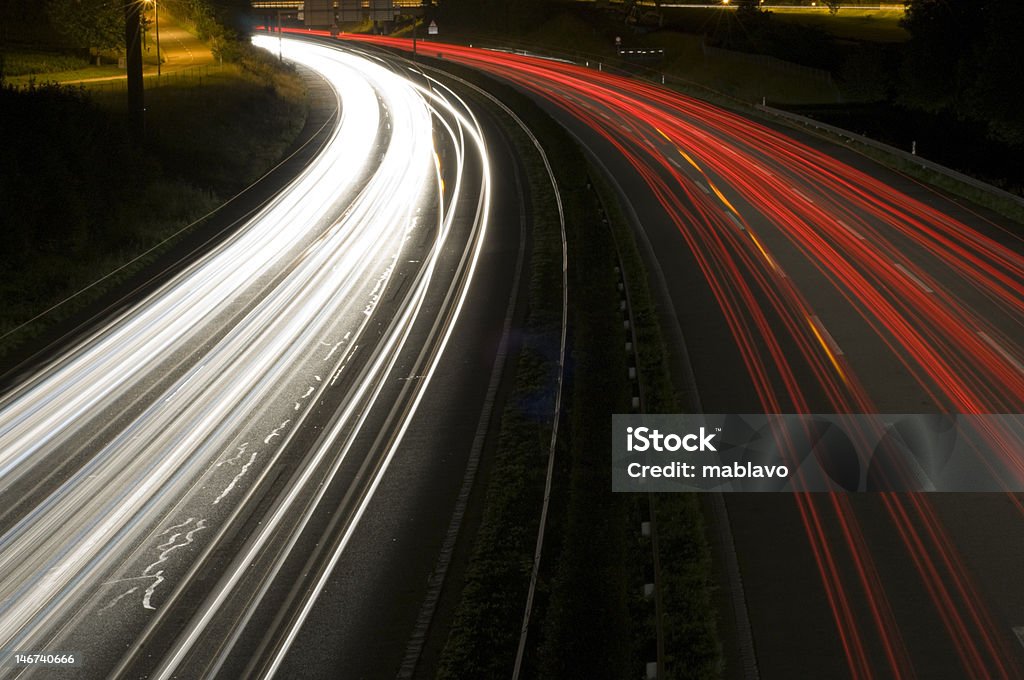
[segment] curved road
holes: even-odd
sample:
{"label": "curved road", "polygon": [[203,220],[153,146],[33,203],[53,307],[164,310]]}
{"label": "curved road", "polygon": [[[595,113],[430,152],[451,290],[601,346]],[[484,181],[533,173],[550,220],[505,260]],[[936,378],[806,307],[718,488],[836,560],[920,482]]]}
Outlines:
{"label": "curved road", "polygon": [[[494,364],[495,331],[504,321],[513,278],[481,273],[519,239],[518,218],[512,236],[491,236],[492,179],[480,123],[452,91],[402,66],[334,49],[285,40],[285,56],[327,79],[343,111],[330,140],[293,182],[232,236],[138,303],[113,317],[23,381],[0,401],[0,648],[14,652],[76,654],[77,667],[15,667],[6,660],[4,675],[55,677],[269,676],[282,669],[287,652],[383,485],[388,468],[411,455],[449,464],[423,474],[452,480],[479,420],[486,418],[478,367]],[[452,429],[448,439],[422,440],[427,416]],[[441,390],[461,380],[467,390],[456,399]],[[455,499],[451,485],[438,485],[449,508]],[[481,353],[467,366],[466,343]],[[454,410],[467,422],[452,423],[443,415]],[[456,440],[458,456],[443,449]]]}
{"label": "curved road", "polygon": [[[534,97],[582,142],[615,183],[636,224],[668,330],[678,352],[673,362],[690,409],[713,413],[929,413],[1019,413],[1024,407],[1024,259],[1019,231],[995,217],[962,205],[842,149],[798,133],[783,131],[638,79],[623,77],[560,61],[452,45],[420,44],[420,54],[464,64],[508,81]],[[738,606],[749,613],[757,665],[763,677],[1020,677],[1024,672],[1024,649],[1018,636],[1024,612],[1024,587],[1012,576],[1022,556],[1014,537],[1024,529],[1024,506],[1017,495],[794,495],[790,497],[732,495],[726,498],[746,593]],[[1011,488],[1019,488],[1023,475],[1020,443],[991,434]],[[408,51],[408,41],[370,37],[354,39]],[[733,654],[733,675],[742,668]]]}

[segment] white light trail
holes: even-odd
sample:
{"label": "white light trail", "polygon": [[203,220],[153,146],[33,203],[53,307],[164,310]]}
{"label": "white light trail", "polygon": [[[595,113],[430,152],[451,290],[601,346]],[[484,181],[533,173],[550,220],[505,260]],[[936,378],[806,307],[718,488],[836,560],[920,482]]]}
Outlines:
{"label": "white light trail", "polygon": [[[286,57],[322,74],[342,100],[341,121],[320,153],[287,188],[234,235],[145,299],[72,348],[0,400],[0,494],[12,493],[70,455],[85,455],[85,463],[0,537],[0,648],[16,649],[45,638],[105,575],[116,569],[158,523],[181,522],[171,512],[206,479],[224,479],[213,504],[227,504],[248,465],[270,465],[269,450],[288,444],[317,400],[347,365],[381,300],[424,201],[442,188],[434,145],[434,117],[456,147],[457,175],[450,205],[439,209],[433,244],[376,348],[355,366],[361,380],[342,404],[344,416],[362,422],[355,405],[377,397],[424,306],[426,294],[433,281],[449,236],[462,177],[466,128],[485,167],[471,244],[464,244],[463,274],[439,343],[443,348],[466,293],[485,234],[489,184],[483,140],[473,122],[436,94],[363,57],[287,39],[280,44]],[[109,598],[111,604],[133,601],[138,582]],[[217,471],[243,454],[246,468]],[[258,38],[255,42],[277,51],[277,39]],[[155,588],[151,583],[143,603],[150,606]]]}

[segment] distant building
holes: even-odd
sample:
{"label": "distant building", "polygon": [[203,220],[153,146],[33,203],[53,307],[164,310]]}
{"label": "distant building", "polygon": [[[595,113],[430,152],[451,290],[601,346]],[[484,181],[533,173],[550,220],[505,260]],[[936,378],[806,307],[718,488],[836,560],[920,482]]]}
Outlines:
{"label": "distant building", "polygon": [[279,12],[287,19],[295,18],[310,28],[329,28],[340,23],[369,21],[378,22],[386,22],[393,21],[397,15],[424,6],[424,0],[252,0],[251,4],[254,10],[264,13],[274,13]]}

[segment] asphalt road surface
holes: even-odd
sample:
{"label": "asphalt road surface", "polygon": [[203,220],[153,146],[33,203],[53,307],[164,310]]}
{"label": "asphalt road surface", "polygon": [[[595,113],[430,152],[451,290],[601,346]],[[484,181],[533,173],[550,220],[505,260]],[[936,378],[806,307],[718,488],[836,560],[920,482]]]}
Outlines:
{"label": "asphalt road surface", "polygon": [[[0,400],[0,562],[0,648],[18,652],[75,654],[75,666],[6,666],[3,671],[17,677],[159,677],[311,675],[358,677],[381,674],[381,657],[364,653],[381,637],[396,642],[392,676],[401,660],[411,623],[398,636],[381,636],[372,616],[415,617],[455,500],[474,436],[489,419],[487,393],[513,290],[522,229],[515,190],[492,180],[482,125],[452,91],[401,64],[285,40],[287,57],[323,75],[340,101],[342,113],[327,143],[289,185],[240,229],[137,303],[118,313],[24,379]],[[378,581],[393,569],[422,571],[410,591],[397,593],[405,608],[377,608],[390,594]],[[288,654],[294,642],[318,654]],[[337,600],[337,583],[352,589]],[[321,592],[334,599],[325,612]],[[495,185],[502,187],[493,211]]]}
{"label": "asphalt road surface", "polygon": [[[961,204],[832,144],[737,115],[650,83],[564,62],[489,50],[420,43],[420,54],[479,68],[530,93],[582,142],[615,183],[635,225],[673,346],[676,377],[689,408],[710,413],[1018,413],[1024,405],[1024,266],[1019,229],[981,209]],[[793,495],[728,496],[727,503],[742,580],[723,585],[749,619],[754,647],[741,651],[730,641],[730,673],[739,677],[747,653],[765,678],[820,677],[1021,677],[1024,652],[1017,630],[1024,612],[1024,586],[1011,576],[1020,567],[1024,508],[1018,495]],[[1019,489],[1021,443],[1001,441],[1004,472]],[[366,38],[389,48],[409,49],[407,41]],[[727,634],[745,623],[725,621]]]}

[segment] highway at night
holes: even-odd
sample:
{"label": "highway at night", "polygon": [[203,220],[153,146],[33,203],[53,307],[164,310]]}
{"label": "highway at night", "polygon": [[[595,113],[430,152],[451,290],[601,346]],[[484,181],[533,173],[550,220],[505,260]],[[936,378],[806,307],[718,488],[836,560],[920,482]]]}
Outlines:
{"label": "highway at night", "polygon": [[[470,66],[512,83],[535,98],[578,138],[615,180],[646,248],[652,283],[686,353],[676,358],[678,384],[691,388],[689,408],[700,412],[803,413],[1015,413],[1024,405],[1024,267],[1020,238],[999,223],[848,151],[765,125],[645,81],[559,61],[483,49],[420,43],[419,54]],[[740,564],[758,664],[764,677],[1019,677],[1024,655],[1015,631],[1024,615],[1024,593],[1009,565],[1020,563],[1020,550],[1002,539],[1024,524],[1024,507],[1016,495],[796,495],[792,498],[734,495],[726,498]],[[1008,476],[1020,480],[1019,442],[992,432]],[[408,51],[408,41],[356,36],[356,40]]]}
{"label": "highway at night", "polygon": [[[429,630],[441,586],[433,582],[439,554],[451,554],[483,442],[495,438],[514,343],[530,280],[530,209],[523,189],[524,159],[498,121],[509,115],[461,77],[470,68],[528,95],[573,137],[614,188],[645,264],[679,402],[688,413],[1015,414],[1024,410],[1024,243],[1007,220],[935,191],[829,140],[703,101],[644,78],[540,56],[422,41],[414,62],[409,39],[286,29],[283,37],[259,34],[254,43],[324,81],[332,100],[328,138],[299,175],[214,248],[23,375],[0,399],[0,649],[73,652],[88,660],[89,677],[412,677],[426,632],[444,642],[447,630]],[[1019,494],[802,493],[704,496],[714,543],[727,678],[1024,678],[1024,502]],[[994,425],[984,436],[1000,457],[991,472],[1011,489],[1024,486],[1022,443]],[[82,677],[74,667],[19,668],[11,677]],[[566,300],[585,306],[569,285]],[[736,574],[721,565],[734,553]]]}
{"label": "highway at night", "polygon": [[[0,491],[4,500],[0,544],[0,636],[3,649],[66,649],[88,660],[89,674],[161,677],[215,673],[273,674],[356,527],[416,415],[456,329],[488,237],[491,191],[487,153],[478,123],[453,93],[421,76],[404,77],[379,61],[308,44],[262,40],[325,79],[339,101],[332,135],[312,162],[278,195],[214,250],[25,380],[0,401]],[[283,600],[289,603],[287,621],[268,627]],[[289,556],[316,554],[311,566],[288,564]],[[234,648],[239,639],[261,653],[241,655]],[[318,511],[326,498],[334,514]],[[48,677],[61,670],[37,669]]]}

